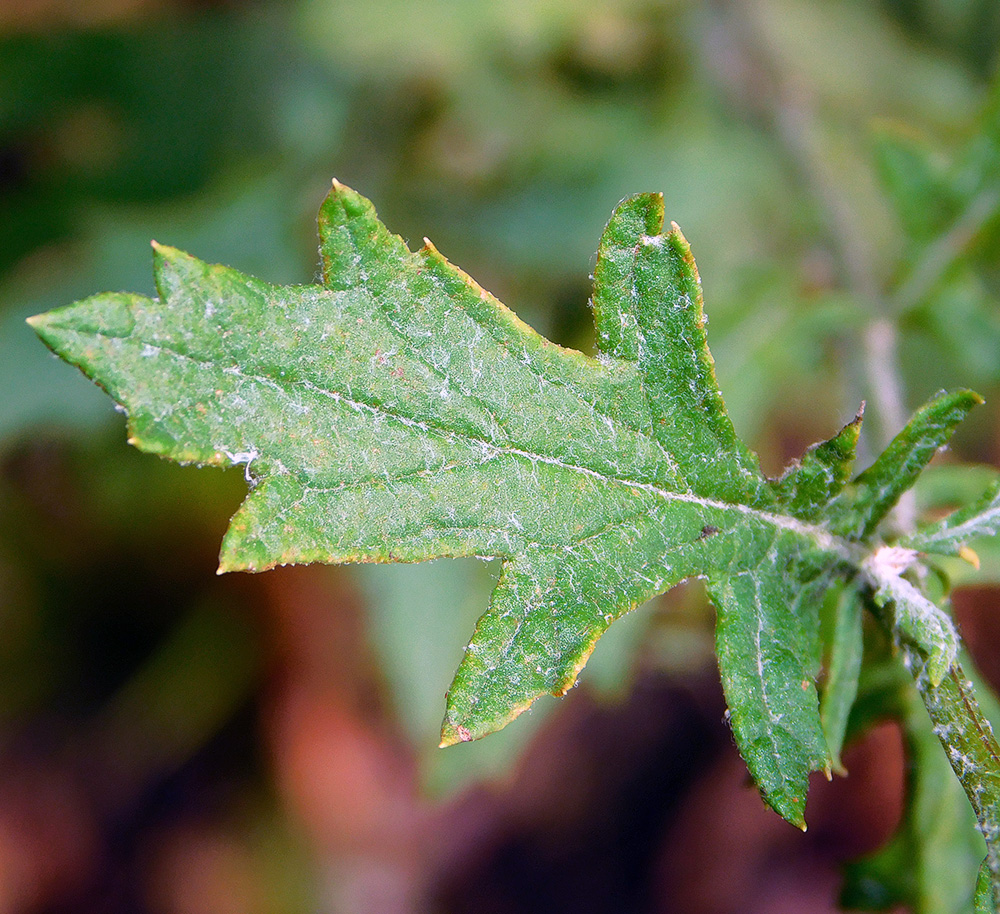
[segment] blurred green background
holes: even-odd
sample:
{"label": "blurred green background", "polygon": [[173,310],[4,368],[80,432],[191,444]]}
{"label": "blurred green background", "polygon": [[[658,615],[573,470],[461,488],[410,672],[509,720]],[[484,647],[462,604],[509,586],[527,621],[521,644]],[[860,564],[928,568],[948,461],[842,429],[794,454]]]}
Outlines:
{"label": "blurred green background", "polygon": [[[333,175],[373,199],[387,225],[416,247],[424,236],[546,336],[591,352],[588,276],[601,230],[615,204],[627,194],[657,189],[694,248],[703,281],[718,376],[736,425],[772,473],[869,404],[866,454],[880,447],[902,414],[943,386],[974,386],[989,402],[957,437],[951,457],[1000,464],[1000,95],[994,87],[1000,32],[997,0],[409,0],[249,2],[194,0],[2,0],[0,25],[0,912],[198,912],[833,911],[837,862],[876,846],[898,816],[901,764],[898,735],[880,730],[856,755],[850,779],[811,800],[808,841],[762,811],[727,737],[712,659],[712,618],[697,587],[685,587],[614,625],[569,698],[544,701],[501,734],[470,746],[436,749],[445,691],[497,569],[465,560],[406,567],[284,569],[264,575],[215,577],[218,542],[246,487],[241,474],[172,466],[127,448],[123,420],[100,390],[46,352],[23,318],[107,288],[152,293],[150,238],[276,282],[310,282],[317,274],[315,214]],[[980,645],[1000,633],[985,611],[995,594],[983,588],[961,603]],[[986,563],[986,583],[1000,579],[1000,564]]]}

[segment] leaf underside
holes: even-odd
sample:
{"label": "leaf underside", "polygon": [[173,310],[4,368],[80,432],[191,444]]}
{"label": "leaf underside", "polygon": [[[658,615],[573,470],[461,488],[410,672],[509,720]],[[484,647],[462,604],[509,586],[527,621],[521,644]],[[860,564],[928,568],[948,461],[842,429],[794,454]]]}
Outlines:
{"label": "leaf underside", "polygon": [[[861,415],[776,481],[768,480],[733,429],[719,391],[705,333],[700,283],[688,244],[676,226],[664,232],[662,197],[649,194],[628,198],[616,209],[600,243],[592,302],[599,346],[597,359],[557,346],[538,335],[428,243],[415,253],[381,224],[368,200],[336,182],[319,215],[323,284],[281,288],[157,245],[153,257],[159,298],[104,293],[31,320],[46,344],[101,384],[127,410],[130,441],[143,450],[186,463],[245,466],[252,488],[224,537],[219,570],[259,571],[285,563],[419,561],[446,556],[500,557],[501,576],[449,690],[442,746],[499,730],[541,695],[569,690],[601,634],[617,617],[688,577],[704,577],[716,608],[719,663],[736,741],[767,803],[802,827],[808,773],[834,762],[820,716],[816,681],[824,654],[818,606],[833,574],[853,560],[852,544],[868,536],[978,397],[965,391],[932,400],[872,468],[850,483]],[[857,664],[838,659],[838,689],[850,696]],[[858,640],[840,626],[845,645]]]}

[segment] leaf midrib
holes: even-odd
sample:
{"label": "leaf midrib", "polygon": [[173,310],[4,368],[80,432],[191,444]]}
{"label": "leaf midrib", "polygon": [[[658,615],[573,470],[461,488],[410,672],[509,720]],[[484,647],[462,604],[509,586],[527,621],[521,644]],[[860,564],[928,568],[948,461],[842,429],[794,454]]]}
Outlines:
{"label": "leaf midrib", "polygon": [[[490,457],[502,454],[518,456],[533,462],[542,462],[570,472],[576,472],[607,483],[615,483],[650,494],[664,502],[680,502],[723,511],[734,511],[747,517],[753,517],[780,530],[794,533],[810,540],[821,549],[846,558],[850,555],[846,545],[825,527],[804,522],[791,516],[766,511],[743,504],[726,502],[697,495],[692,490],[676,492],[651,483],[610,475],[548,455],[540,454],[511,446],[503,447],[477,436],[434,425],[399,414],[384,406],[364,402],[335,390],[325,389],[311,381],[299,378],[276,379],[264,374],[248,373],[242,366],[232,366],[227,373],[286,392],[287,387],[300,386],[312,392],[358,409],[376,414],[410,428],[448,440],[473,442],[481,446]],[[88,335],[106,339],[152,345],[177,358],[193,363],[208,371],[227,371],[217,363],[197,358],[161,341],[148,342],[130,335],[118,335],[101,332],[93,332]],[[673,462],[672,456],[664,450],[663,454]],[[662,450],[662,446],[653,441]]]}

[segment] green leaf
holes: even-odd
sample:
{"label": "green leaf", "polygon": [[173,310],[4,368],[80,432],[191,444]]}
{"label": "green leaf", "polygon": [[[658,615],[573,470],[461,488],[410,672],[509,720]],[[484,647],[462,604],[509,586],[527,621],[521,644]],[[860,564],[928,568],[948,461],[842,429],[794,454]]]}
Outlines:
{"label": "green leaf", "polygon": [[979,206],[978,226],[996,232],[998,219],[1000,215],[1000,82],[994,80],[977,125],[958,157],[952,175],[953,187],[967,208]]}
{"label": "green leaf", "polygon": [[503,726],[541,695],[570,689],[600,635],[615,618],[687,577],[705,575],[718,601],[720,662],[737,741],[769,804],[801,826],[809,770],[829,765],[810,658],[820,655],[816,629],[789,610],[809,567],[842,559],[842,548],[827,531],[777,509],[777,498],[727,417],[706,343],[699,280],[688,245],[676,228],[661,234],[662,199],[652,194],[629,199],[616,211],[601,243],[593,300],[603,351],[596,360],[542,339],[428,244],[414,254],[379,222],[369,201],[337,184],[320,211],[323,286],[276,287],[159,245],[153,260],[160,300],[117,294],[100,295],[32,320],[46,342],[101,383],[128,411],[130,439],[137,447],[180,461],[219,465],[244,464],[252,487],[222,543],[221,570],[260,570],[287,562],[417,561],[439,556],[501,557],[503,572],[450,688],[442,744],[475,738]]}
{"label": "green leaf", "polygon": [[811,446],[801,459],[792,465],[773,485],[781,501],[793,514],[804,519],[813,519],[829,501],[842,490],[849,478],[854,463],[863,415],[863,408],[858,413],[853,421],[847,425],[833,439]]}
{"label": "green leaf", "polygon": [[1000,480],[998,480],[977,500],[954,512],[935,524],[921,527],[916,534],[906,539],[903,544],[918,551],[950,555],[959,554],[969,541],[978,537],[993,536],[1000,528]]}
{"label": "green leaf", "polygon": [[[794,594],[787,583],[781,552],[768,551],[761,564],[724,577],[710,577],[709,594],[717,609],[717,654],[732,726],[752,775],[773,807],[795,824],[805,828],[801,813],[792,813],[804,809],[805,792],[809,771],[830,766],[829,754],[816,707],[812,681],[801,658],[810,654],[810,646],[805,643],[805,630],[793,612]],[[809,695],[809,701],[802,701],[802,695]]]}
{"label": "green leaf", "polygon": [[[1000,483],[1000,471],[993,467],[977,465],[941,464],[929,468],[923,473],[914,489],[920,516],[934,518],[936,523],[946,523],[952,515],[964,505],[989,499],[987,492]],[[991,536],[972,540],[970,545],[959,549],[955,557],[936,557],[932,563],[952,587],[970,584],[985,586],[1000,582],[1000,538]],[[925,530],[934,530],[935,524],[930,522],[919,526],[915,536],[922,536]],[[907,537],[900,544],[918,549]]]}
{"label": "green leaf", "polygon": [[637,195],[622,202],[604,232],[598,248],[598,258],[594,273],[595,292],[591,300],[599,349],[604,356],[635,362],[639,357],[639,329],[633,305],[637,239],[656,236],[662,229],[664,218],[663,199],[658,195]]}
{"label": "green leaf", "polygon": [[884,187],[900,219],[905,233],[915,241],[922,243],[931,240],[959,207],[954,192],[948,184],[945,166],[936,160],[926,143],[905,128],[894,124],[884,126],[875,135],[875,158]]}
{"label": "green leaf", "polygon": [[850,712],[856,698],[863,653],[862,604],[856,587],[829,588],[824,605],[824,623],[828,631],[822,641],[826,644],[825,672],[820,693],[820,706],[821,722],[834,767],[840,773],[845,773],[840,760]]}
{"label": "green leaf", "polygon": [[918,510],[923,514],[940,517],[954,511],[957,507],[981,499],[988,489],[1000,482],[1000,469],[985,465],[941,463],[930,467],[921,475],[914,489],[916,495]]}
{"label": "green leaf", "polygon": [[[675,223],[667,234],[651,236],[641,235],[635,248],[632,288],[628,297],[635,311],[638,341],[637,364],[652,421],[652,434],[676,461],[687,482],[695,490],[734,503],[769,505],[775,502],[755,456],[736,436],[716,381],[713,359],[708,349],[700,281],[689,246]],[[595,286],[595,302],[605,296],[600,283]]]}
{"label": "green leaf", "polygon": [[[717,608],[717,653],[735,739],[767,803],[802,828],[809,771],[830,768],[840,744],[856,666],[856,616],[849,608],[824,649],[819,608],[830,585],[861,570],[864,541],[979,397],[967,391],[942,396],[920,411],[874,466],[848,485],[861,416],[775,482],[766,479],[727,416],[708,349],[699,278],[689,246],[676,226],[663,232],[663,201],[657,194],[627,198],[614,213],[600,244],[592,301],[601,353],[594,359],[543,339],[427,243],[415,253],[380,223],[370,202],[337,182],[319,212],[323,284],[281,288],[154,244],[157,299],[118,293],[99,295],[30,321],[48,345],[100,383],[126,408],[131,443],[174,460],[209,465],[245,465],[250,491],[224,537],[219,570],[260,571],[283,563],[416,561],[461,556],[502,559],[500,578],[450,687],[441,745],[470,740],[501,728],[544,694],[562,694],[572,686],[603,631],[621,615],[686,578],[703,577]],[[946,630],[930,631],[927,612],[913,622],[907,581],[879,577],[879,563],[864,568],[873,589],[896,607],[898,629],[946,668],[954,649]],[[824,656],[829,664],[823,721],[815,682]]]}
{"label": "green leaf", "polygon": [[976,817],[978,830],[986,842],[985,866],[988,871],[994,910],[1000,909],[1000,750],[993,732],[992,724],[976,700],[974,683],[957,663],[938,684],[930,675],[930,663],[910,651],[905,651],[904,661],[914,677],[917,689],[933,725],[933,732],[943,745],[949,765],[964,790]]}
{"label": "green leaf", "polygon": [[978,872],[974,897],[974,908],[975,914],[995,914],[998,907],[998,901],[994,897],[988,860],[984,859]]}
{"label": "green leaf", "polygon": [[979,395],[970,390],[941,393],[918,410],[905,427],[890,443],[884,452],[839,495],[830,512],[836,530],[843,535],[860,539],[868,536],[893,508],[903,493],[912,487],[920,473],[935,454],[950,438],[954,430],[973,407],[984,402]]}
{"label": "green leaf", "polygon": [[916,551],[898,546],[881,546],[863,562],[863,570],[872,587],[874,600],[878,606],[891,608],[893,613],[892,630],[903,642],[917,648],[927,660],[927,673],[933,686],[939,686],[956,659],[959,648],[958,634],[948,614],[929,599],[913,584],[902,576],[916,560]]}
{"label": "green leaf", "polygon": [[925,142],[898,130],[885,131],[877,145],[877,156],[885,189],[896,210],[908,242],[888,306],[897,319],[907,318],[904,329],[932,335],[936,355],[945,357],[968,378],[991,383],[997,379],[996,341],[999,328],[992,285],[1000,247],[1000,82],[994,81],[976,127],[949,167],[938,162]]}

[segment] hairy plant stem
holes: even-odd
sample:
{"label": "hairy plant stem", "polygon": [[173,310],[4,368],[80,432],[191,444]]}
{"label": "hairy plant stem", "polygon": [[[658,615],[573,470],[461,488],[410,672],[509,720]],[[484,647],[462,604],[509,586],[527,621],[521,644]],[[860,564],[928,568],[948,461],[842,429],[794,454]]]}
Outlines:
{"label": "hairy plant stem", "polygon": [[989,873],[992,911],[1000,911],[1000,749],[989,722],[983,714],[975,697],[973,683],[965,675],[960,664],[956,663],[937,687],[932,684],[927,672],[927,661],[915,650],[906,646],[903,653],[904,663],[913,675],[918,691],[931,719],[935,734],[942,743],[950,764],[972,805],[987,848],[985,866]]}

